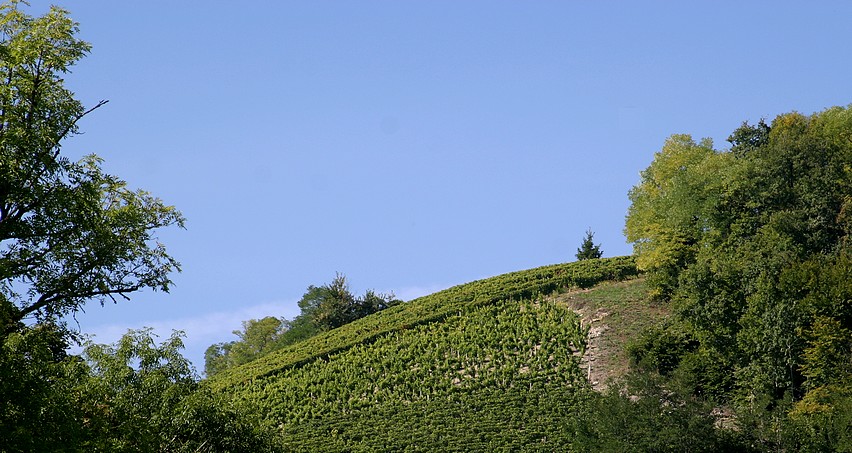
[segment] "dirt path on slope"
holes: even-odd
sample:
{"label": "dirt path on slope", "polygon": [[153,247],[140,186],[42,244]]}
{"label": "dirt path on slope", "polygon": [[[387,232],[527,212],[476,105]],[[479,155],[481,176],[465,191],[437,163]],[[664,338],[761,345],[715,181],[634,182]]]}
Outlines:
{"label": "dirt path on slope", "polygon": [[629,369],[629,359],[626,352],[627,344],[648,329],[660,323],[669,316],[668,308],[649,300],[644,279],[639,278],[620,282],[607,282],[590,289],[571,291],[553,296],[558,303],[564,303],[580,315],[583,325],[589,327],[587,349],[581,359],[580,366],[595,390],[603,391],[611,380],[625,375]]}

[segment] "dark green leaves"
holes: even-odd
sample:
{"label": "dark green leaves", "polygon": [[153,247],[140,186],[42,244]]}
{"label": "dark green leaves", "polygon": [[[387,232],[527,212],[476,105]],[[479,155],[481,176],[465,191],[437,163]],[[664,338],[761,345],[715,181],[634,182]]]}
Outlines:
{"label": "dark green leaves", "polygon": [[603,253],[600,249],[600,244],[594,244],[593,239],[594,234],[590,229],[586,231],[586,235],[581,245],[577,250],[576,256],[577,260],[596,259],[601,257]]}

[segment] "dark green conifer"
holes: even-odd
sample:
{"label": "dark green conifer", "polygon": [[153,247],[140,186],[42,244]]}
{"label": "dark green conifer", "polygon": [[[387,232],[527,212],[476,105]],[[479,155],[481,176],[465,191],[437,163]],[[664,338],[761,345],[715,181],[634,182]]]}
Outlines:
{"label": "dark green conifer", "polygon": [[594,234],[591,229],[587,229],[586,236],[581,246],[577,250],[576,256],[577,260],[596,259],[601,257],[603,252],[600,249],[600,244],[595,245],[593,241],[593,236]]}

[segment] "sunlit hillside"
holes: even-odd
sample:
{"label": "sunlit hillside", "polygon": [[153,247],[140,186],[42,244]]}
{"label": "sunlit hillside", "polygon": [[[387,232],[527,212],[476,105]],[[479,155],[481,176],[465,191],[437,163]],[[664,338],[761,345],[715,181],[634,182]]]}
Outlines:
{"label": "sunlit hillside", "polygon": [[[591,287],[604,281],[629,279],[638,275],[632,258],[622,257],[549,266],[508,274],[451,288],[381,312],[276,352],[244,366],[229,370],[211,381],[216,390],[231,393],[281,429],[290,448],[306,450],[462,450],[496,448],[507,450],[535,447],[544,451],[555,451],[571,443],[574,436],[573,416],[590,392],[586,370],[578,366],[587,345],[588,328],[570,302],[550,295],[561,292],[594,305],[594,290],[580,294],[567,291]],[[638,279],[624,287],[644,288]]]}

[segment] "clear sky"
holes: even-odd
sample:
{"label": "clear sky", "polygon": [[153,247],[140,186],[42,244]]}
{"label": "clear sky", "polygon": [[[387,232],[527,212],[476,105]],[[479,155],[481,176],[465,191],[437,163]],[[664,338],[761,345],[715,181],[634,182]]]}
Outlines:
{"label": "clear sky", "polygon": [[[632,252],[622,234],[628,192],[668,136],[677,132],[712,138],[721,150],[729,133],[745,120],[753,122],[793,110],[808,113],[852,102],[852,43],[849,32],[852,1],[799,2],[427,1],[160,1],[68,0],[59,4],[70,10],[93,49],[65,80],[87,106],[106,98],[111,102],[82,121],[83,134],[66,142],[64,150],[71,158],[94,152],[104,158],[107,171],[176,205],[188,219],[186,230],[164,230],[159,236],[183,266],[171,294],[143,293],[117,305],[90,304],[77,318],[82,332],[94,333],[98,342],[114,342],[126,329],[152,325],[164,337],[174,328],[187,330],[187,354],[201,370],[205,347],[229,339],[242,320],[270,315],[292,318],[306,286],[328,283],[338,271],[347,275],[356,294],[369,288],[410,298],[471,280],[572,259],[588,227],[608,257]],[[33,0],[29,13],[42,14],[50,2]]]}

